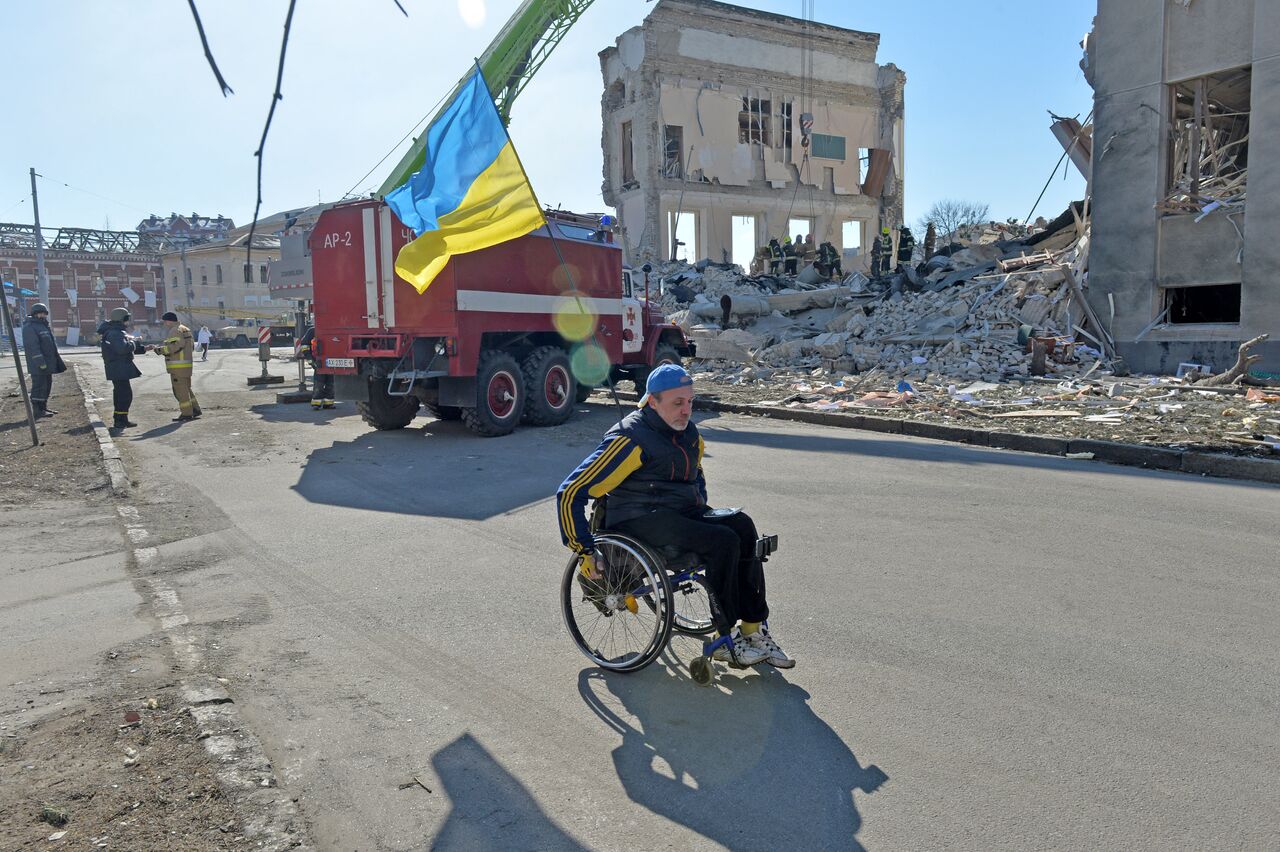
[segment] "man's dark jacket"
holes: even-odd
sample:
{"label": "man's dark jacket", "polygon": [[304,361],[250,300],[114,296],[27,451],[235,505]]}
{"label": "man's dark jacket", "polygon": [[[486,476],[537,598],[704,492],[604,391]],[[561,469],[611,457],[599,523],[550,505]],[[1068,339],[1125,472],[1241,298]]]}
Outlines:
{"label": "man's dark jacket", "polygon": [[47,321],[30,316],[22,323],[22,338],[28,369],[33,374],[55,374],[65,372],[67,367],[59,355],[56,343]]}
{"label": "man's dark jacket", "polygon": [[606,440],[611,436],[620,435],[629,439],[641,448],[641,466],[627,476],[609,493],[607,523],[611,526],[662,509],[672,510],[684,514],[698,513],[706,504],[706,487],[701,468],[701,439],[696,425],[691,421],[683,431],[675,432],[650,405],[630,414],[606,433]]}
{"label": "man's dark jacket", "polygon": [[101,348],[106,378],[113,381],[129,380],[143,375],[134,362],[134,355],[145,353],[145,345],[129,336],[123,323],[116,321],[108,321],[99,326],[98,331],[101,338]]}

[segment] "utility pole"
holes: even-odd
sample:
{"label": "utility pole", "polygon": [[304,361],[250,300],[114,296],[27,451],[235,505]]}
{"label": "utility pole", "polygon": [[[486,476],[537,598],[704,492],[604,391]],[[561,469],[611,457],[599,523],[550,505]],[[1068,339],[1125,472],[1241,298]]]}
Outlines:
{"label": "utility pole", "polygon": [[37,271],[37,289],[39,301],[47,306],[49,302],[49,288],[44,259],[42,234],[38,210],[38,203],[36,181],[37,176],[32,166],[30,170],[30,176],[32,193]]}
{"label": "utility pole", "polygon": [[[18,350],[16,331],[8,304],[8,298],[0,291],[0,317],[3,321],[4,330],[9,336],[15,368],[28,420],[33,446],[38,446],[40,442],[35,425],[35,416],[21,362],[21,356]],[[14,282],[16,295],[18,282]]]}

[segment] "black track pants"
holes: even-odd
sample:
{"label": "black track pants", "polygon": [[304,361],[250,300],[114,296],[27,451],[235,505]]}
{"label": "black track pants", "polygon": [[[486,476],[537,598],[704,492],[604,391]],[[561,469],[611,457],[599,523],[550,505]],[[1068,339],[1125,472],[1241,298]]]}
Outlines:
{"label": "black track pants", "polygon": [[133,398],[133,393],[129,379],[117,379],[112,381],[113,387],[113,404],[114,408],[113,419],[117,422],[126,421]]}
{"label": "black track pants", "polygon": [[711,590],[712,615],[722,636],[728,634],[738,621],[761,622],[769,618],[762,562],[754,557],[754,545],[758,535],[752,519],[744,512],[720,518],[690,517],[671,511],[658,511],[611,526],[615,530],[632,536],[653,547],[661,547],[672,543],[705,559],[707,579]]}

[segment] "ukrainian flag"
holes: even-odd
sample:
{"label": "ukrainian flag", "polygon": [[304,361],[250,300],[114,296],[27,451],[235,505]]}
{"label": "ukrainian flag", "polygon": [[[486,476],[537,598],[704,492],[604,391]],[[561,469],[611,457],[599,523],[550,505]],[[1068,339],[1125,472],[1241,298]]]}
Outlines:
{"label": "ukrainian flag", "polygon": [[546,223],[479,68],[460,87],[452,105],[429,127],[423,167],[403,184],[384,196],[401,221],[419,236],[400,250],[395,265],[397,273],[423,293],[453,255],[479,250],[526,234]]}

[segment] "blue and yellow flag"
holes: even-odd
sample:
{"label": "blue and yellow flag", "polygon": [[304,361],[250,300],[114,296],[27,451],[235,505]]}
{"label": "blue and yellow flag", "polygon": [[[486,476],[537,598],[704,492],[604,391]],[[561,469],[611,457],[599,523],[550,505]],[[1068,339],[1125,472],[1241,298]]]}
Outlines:
{"label": "blue and yellow flag", "polygon": [[400,250],[395,263],[396,272],[423,293],[453,255],[479,250],[526,234],[546,223],[478,67],[462,85],[452,104],[429,129],[423,167],[384,198],[401,220],[419,236]]}

